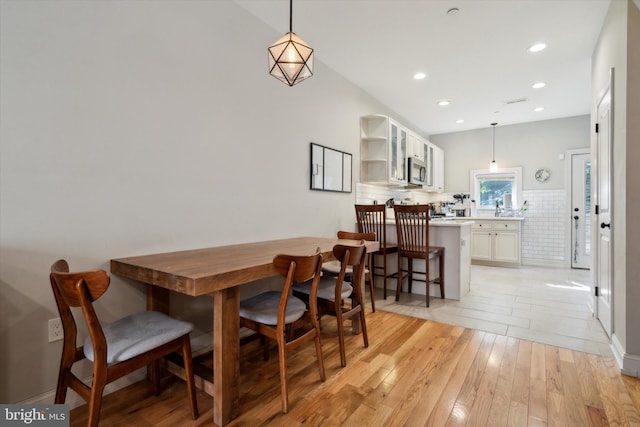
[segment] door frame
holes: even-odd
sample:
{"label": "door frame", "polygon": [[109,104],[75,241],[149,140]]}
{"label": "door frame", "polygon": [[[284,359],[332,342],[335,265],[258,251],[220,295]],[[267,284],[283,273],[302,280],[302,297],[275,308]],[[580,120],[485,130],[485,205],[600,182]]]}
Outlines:
{"label": "door frame", "polygon": [[[591,149],[589,148],[585,148],[581,149],[566,150],[564,154],[565,162],[565,180],[566,198],[567,202],[565,208],[565,268],[572,268],[571,262],[572,256],[572,228],[573,224],[572,219],[573,214],[571,210],[571,204],[573,194],[572,177],[572,155],[590,154],[591,158],[592,170],[592,180],[591,184],[593,187],[593,156],[591,156]],[[590,271],[593,271],[593,256],[592,258]],[[593,235],[591,245],[593,252]],[[592,211],[587,214],[591,215]]]}

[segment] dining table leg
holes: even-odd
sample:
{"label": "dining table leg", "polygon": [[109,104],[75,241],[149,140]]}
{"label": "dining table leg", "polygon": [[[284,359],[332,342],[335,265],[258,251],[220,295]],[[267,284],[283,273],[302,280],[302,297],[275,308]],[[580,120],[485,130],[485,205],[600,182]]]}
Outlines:
{"label": "dining table leg", "polygon": [[[170,290],[147,284],[147,291],[146,300],[147,310],[152,311],[160,312],[164,314],[170,315]],[[153,378],[152,365],[148,365],[147,368],[147,379],[150,380]],[[163,363],[161,367],[160,375],[163,376],[166,372],[166,367]]]}
{"label": "dining table leg", "polygon": [[239,356],[240,350],[239,333],[240,323],[239,318],[240,296],[239,287],[235,286],[214,292],[213,297],[213,409],[213,422],[220,427],[229,423],[239,415]]}
{"label": "dining table leg", "polygon": [[170,299],[170,290],[162,288],[148,284],[147,287],[147,310],[159,312],[169,315],[170,311],[170,307],[169,303]]}

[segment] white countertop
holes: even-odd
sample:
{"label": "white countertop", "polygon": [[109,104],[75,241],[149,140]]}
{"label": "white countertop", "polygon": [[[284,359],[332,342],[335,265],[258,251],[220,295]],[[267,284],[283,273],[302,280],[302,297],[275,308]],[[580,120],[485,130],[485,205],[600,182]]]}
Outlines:
{"label": "white countertop", "polygon": [[456,227],[469,226],[473,224],[474,220],[461,217],[456,219],[452,218],[442,219],[433,219],[429,221],[429,226],[446,227]]}
{"label": "white countertop", "polygon": [[[477,221],[523,221],[525,217],[490,217],[437,217],[429,220],[429,225],[439,227],[459,227],[471,225]],[[395,219],[391,218],[387,218],[386,223],[388,225],[395,225]]]}
{"label": "white countertop", "polygon": [[[459,217],[457,218],[453,217],[448,218],[439,219],[431,219],[429,222],[429,226],[444,227],[457,227],[470,226],[475,222],[472,220],[467,220],[467,218]],[[387,225],[395,225],[395,219],[387,219],[386,222]]]}
{"label": "white countertop", "polygon": [[476,221],[483,220],[481,221],[490,220],[494,220],[505,221],[503,220],[512,221],[522,221],[526,218],[522,217],[502,217],[488,216],[485,216],[481,217],[452,217],[447,219],[449,219],[459,221],[459,220],[468,221]]}

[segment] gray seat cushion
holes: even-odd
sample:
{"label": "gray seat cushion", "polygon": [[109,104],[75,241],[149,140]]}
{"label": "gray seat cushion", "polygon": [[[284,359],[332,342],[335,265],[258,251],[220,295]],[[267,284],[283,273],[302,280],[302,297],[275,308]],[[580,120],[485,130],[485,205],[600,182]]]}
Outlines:
{"label": "gray seat cushion", "polygon": [[[268,325],[276,325],[278,308],[281,297],[281,292],[275,291],[268,291],[247,299],[240,302],[240,316],[244,318]],[[285,317],[285,323],[289,324],[294,322],[302,317],[306,310],[306,306],[304,302],[295,296],[289,296]]]}
{"label": "gray seat cushion", "polygon": [[[340,273],[341,267],[341,263],[338,261],[329,261],[322,264],[322,271],[329,273],[337,275]],[[344,272],[348,275],[351,275],[353,272],[353,266],[347,266]],[[369,274],[369,269],[365,267],[365,274]]]}
{"label": "gray seat cushion", "polygon": [[[107,344],[107,363],[112,364],[128,360],[143,353],[191,332],[193,328],[193,324],[173,318],[161,313],[153,311],[147,311],[125,317],[103,327],[103,331]],[[93,345],[89,336],[84,341],[84,354],[90,361],[94,360]]]}
{"label": "gray seat cushion", "polygon": [[[335,294],[336,278],[330,277],[322,277],[318,289],[318,298],[325,299],[325,300],[334,301]],[[311,286],[311,282],[305,282],[303,283],[294,285],[293,290],[310,296]],[[343,280],[341,295],[342,299],[349,298],[353,291],[352,284]]]}

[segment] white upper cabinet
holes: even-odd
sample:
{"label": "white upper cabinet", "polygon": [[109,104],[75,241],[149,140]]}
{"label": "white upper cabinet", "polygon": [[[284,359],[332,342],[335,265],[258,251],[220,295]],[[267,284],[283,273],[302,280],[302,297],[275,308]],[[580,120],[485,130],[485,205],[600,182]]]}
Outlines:
{"label": "white upper cabinet", "polygon": [[415,158],[423,162],[425,161],[425,141],[419,136],[413,132],[409,132],[409,139],[408,150],[409,148],[408,157]]}
{"label": "white upper cabinet", "polygon": [[434,145],[427,141],[426,141],[424,145],[424,153],[426,168],[426,180],[425,184],[423,188],[433,192],[434,188]]}
{"label": "white upper cabinet", "polygon": [[383,115],[369,115],[361,117],[360,176],[360,182],[382,185],[406,185],[408,181],[408,157],[414,158],[426,164],[426,181],[422,188],[427,191],[438,192],[444,192],[444,153],[442,149],[421,137],[416,133],[401,125],[393,119]]}
{"label": "white upper cabinet", "polygon": [[444,151],[439,147],[426,140],[424,147],[424,154],[427,171],[426,182],[423,188],[429,191],[436,192],[444,192]]}
{"label": "white upper cabinet", "polygon": [[377,115],[361,117],[361,140],[360,157],[361,163],[360,174],[361,182],[398,185],[407,183],[407,160],[408,130],[387,116]]}
{"label": "white upper cabinet", "polygon": [[408,131],[392,120],[389,120],[391,133],[391,148],[390,155],[391,159],[389,180],[396,183],[407,183],[407,153]]}
{"label": "white upper cabinet", "polygon": [[444,151],[439,147],[434,145],[433,155],[433,180],[434,184],[432,189],[437,192],[444,192]]}

